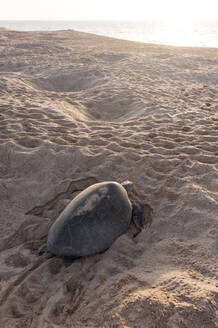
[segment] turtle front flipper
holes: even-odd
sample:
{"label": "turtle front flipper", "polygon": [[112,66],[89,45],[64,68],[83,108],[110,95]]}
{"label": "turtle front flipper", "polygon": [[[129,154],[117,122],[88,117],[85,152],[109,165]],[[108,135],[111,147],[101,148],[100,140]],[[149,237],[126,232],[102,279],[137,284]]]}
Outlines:
{"label": "turtle front flipper", "polygon": [[48,252],[47,245],[48,244],[45,244],[39,249],[38,254],[41,255],[47,252]]}
{"label": "turtle front flipper", "polygon": [[132,217],[133,221],[135,224],[137,228],[141,230],[143,226],[143,213],[141,207],[138,203],[134,203],[133,205],[132,203]]}

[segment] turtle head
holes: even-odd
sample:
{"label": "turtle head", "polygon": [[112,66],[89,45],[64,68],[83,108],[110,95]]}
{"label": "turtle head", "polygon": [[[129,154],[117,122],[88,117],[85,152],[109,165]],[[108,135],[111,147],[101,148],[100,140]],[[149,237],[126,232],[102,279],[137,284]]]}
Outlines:
{"label": "turtle head", "polygon": [[125,188],[125,189],[127,192],[127,193],[131,191],[132,190],[133,182],[132,182],[128,180],[125,181],[120,184]]}

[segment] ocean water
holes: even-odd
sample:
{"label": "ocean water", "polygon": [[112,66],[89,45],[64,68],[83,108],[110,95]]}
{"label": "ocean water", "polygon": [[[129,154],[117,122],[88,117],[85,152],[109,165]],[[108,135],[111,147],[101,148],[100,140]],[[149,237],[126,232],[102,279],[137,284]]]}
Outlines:
{"label": "ocean water", "polygon": [[148,20],[146,21],[0,21],[0,27],[3,27],[15,30],[29,31],[50,30],[63,30],[70,29],[102,35],[122,39],[150,43],[183,46],[218,47],[218,21],[158,21]]}

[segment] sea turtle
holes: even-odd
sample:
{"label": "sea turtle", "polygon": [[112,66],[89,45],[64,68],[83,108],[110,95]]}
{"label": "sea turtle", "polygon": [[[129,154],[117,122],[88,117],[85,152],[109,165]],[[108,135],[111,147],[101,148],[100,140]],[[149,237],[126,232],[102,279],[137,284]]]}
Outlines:
{"label": "sea turtle", "polygon": [[142,228],[142,211],[139,204],[131,204],[127,192],[131,190],[132,181],[125,181],[122,184],[112,181],[93,184],[77,195],[66,207],[61,213],[51,227],[48,233],[47,243],[39,250],[39,254],[46,252],[63,257],[63,261],[66,267],[70,265],[73,261],[76,258],[102,252],[110,247],[113,242],[121,235],[126,232],[132,219],[138,228]]}

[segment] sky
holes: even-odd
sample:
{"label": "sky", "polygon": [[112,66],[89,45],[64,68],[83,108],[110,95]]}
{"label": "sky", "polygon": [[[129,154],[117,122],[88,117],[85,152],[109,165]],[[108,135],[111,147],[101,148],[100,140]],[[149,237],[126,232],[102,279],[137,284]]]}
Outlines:
{"label": "sky", "polygon": [[0,6],[0,20],[35,20],[90,20],[111,20],[116,19],[121,20],[130,19],[135,20],[152,19],[179,20],[192,19],[218,19],[218,0],[106,0],[23,0],[2,0]]}

